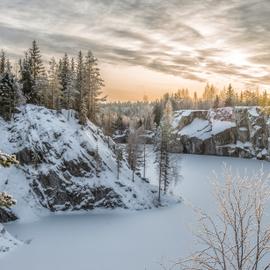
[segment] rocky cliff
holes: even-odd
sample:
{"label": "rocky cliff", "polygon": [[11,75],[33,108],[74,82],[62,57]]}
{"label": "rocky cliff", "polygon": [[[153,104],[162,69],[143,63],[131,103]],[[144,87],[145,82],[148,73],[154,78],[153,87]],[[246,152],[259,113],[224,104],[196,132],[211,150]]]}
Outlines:
{"label": "rocky cliff", "polygon": [[269,135],[270,124],[269,117],[258,107],[237,107],[233,108],[223,108],[207,110],[188,110],[178,111],[174,113],[173,122],[174,133],[175,139],[171,149],[174,152],[196,154],[201,154],[251,158],[255,157],[259,159],[263,159],[270,160],[270,152]]}
{"label": "rocky cliff", "polygon": [[117,175],[116,170],[117,166],[114,151],[115,145],[110,138],[104,136],[101,130],[90,122],[82,128],[74,114],[69,117],[66,111],[58,112],[31,105],[20,107],[12,122],[8,123],[0,119],[0,149],[7,153],[16,155],[21,164],[7,168],[0,168],[0,190],[7,192],[17,199],[17,205],[13,210],[21,217],[30,216],[44,208],[53,211],[91,209],[99,207],[108,208],[113,208],[117,207],[137,209],[151,208],[155,205],[156,189],[137,176],[132,183],[130,170],[125,161],[121,170],[120,179],[116,179]]}

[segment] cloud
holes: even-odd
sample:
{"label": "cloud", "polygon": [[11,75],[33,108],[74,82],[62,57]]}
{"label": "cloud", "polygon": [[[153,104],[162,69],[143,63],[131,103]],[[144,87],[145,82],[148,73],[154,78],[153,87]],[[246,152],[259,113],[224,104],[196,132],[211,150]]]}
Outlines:
{"label": "cloud", "polygon": [[9,51],[12,56],[16,57],[28,47],[32,39],[37,39],[46,55],[67,53],[74,54],[78,49],[86,50],[91,49],[105,63],[142,66],[160,72],[198,81],[206,81],[217,75],[238,79],[246,83],[258,84],[268,82],[270,58],[267,53],[270,49],[270,26],[269,22],[270,6],[267,0],[180,0],[121,0],[87,0],[1,0],[0,5],[1,12],[0,25],[1,45]]}

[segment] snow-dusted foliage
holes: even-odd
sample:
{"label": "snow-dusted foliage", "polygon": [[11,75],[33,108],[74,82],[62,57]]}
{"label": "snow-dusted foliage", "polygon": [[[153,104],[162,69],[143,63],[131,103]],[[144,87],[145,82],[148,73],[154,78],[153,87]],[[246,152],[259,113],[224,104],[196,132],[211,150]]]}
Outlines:
{"label": "snow-dusted foliage", "polygon": [[[131,178],[132,174],[125,161],[123,162],[119,179],[117,181],[117,160],[114,151],[115,145],[110,138],[103,135],[102,131],[90,122],[83,126],[79,124],[74,111],[68,121],[67,111],[59,112],[32,105],[27,105],[19,108],[20,113],[16,114],[12,123],[8,123],[2,120],[0,122],[1,137],[0,148],[7,153],[15,153],[20,163],[19,166],[9,168],[0,171],[0,189],[8,192],[18,201],[15,210],[19,217],[36,209],[37,201],[43,206],[53,211],[64,210],[92,209],[96,207],[103,207],[110,208],[119,207],[137,209],[154,207],[157,194],[154,188],[137,176],[133,183]],[[95,157],[98,149],[99,160]]]}

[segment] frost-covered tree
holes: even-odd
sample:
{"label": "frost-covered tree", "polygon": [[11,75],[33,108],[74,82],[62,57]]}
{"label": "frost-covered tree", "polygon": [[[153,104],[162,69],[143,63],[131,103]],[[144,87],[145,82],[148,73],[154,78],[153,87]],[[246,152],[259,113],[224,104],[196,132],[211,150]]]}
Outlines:
{"label": "frost-covered tree", "polygon": [[85,98],[83,98],[79,106],[79,121],[81,125],[85,125],[87,122],[87,106]]}
{"label": "frost-covered tree", "polygon": [[218,212],[215,216],[211,216],[206,212],[199,210],[200,217],[199,221],[201,228],[197,235],[199,241],[203,248],[194,254],[189,258],[182,260],[178,263],[179,269],[186,270],[197,269],[220,270],[227,270],[231,269],[240,270],[265,270],[270,269],[269,257],[270,255],[270,226],[265,217],[267,216],[267,205],[269,205],[270,193],[270,189],[268,180],[262,170],[254,176],[241,176],[233,174],[231,170],[225,169],[225,184],[221,184],[221,180],[216,177],[214,182],[215,186],[215,196],[218,208]]}
{"label": "frost-covered tree", "polygon": [[135,173],[139,173],[141,167],[142,155],[140,147],[140,143],[141,137],[140,138],[141,130],[142,129],[134,129],[134,128],[130,130],[130,132],[128,138],[126,149],[127,160],[129,165],[132,172],[132,181],[134,181],[135,177]]}
{"label": "frost-covered tree", "polygon": [[166,194],[172,175],[171,174],[171,162],[169,152],[169,147],[171,142],[172,136],[172,128],[171,124],[172,116],[172,107],[170,101],[168,101],[165,107],[163,116],[158,131],[156,144],[155,146],[156,158],[155,160],[159,174],[159,186],[158,201],[161,202],[161,193],[162,189],[165,194]]}

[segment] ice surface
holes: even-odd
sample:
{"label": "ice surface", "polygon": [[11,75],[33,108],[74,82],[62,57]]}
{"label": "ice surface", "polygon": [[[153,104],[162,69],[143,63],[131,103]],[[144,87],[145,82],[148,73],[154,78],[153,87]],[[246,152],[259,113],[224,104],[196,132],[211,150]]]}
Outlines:
{"label": "ice surface", "polygon": [[[232,158],[174,154],[173,158],[181,168],[183,177],[179,183],[170,187],[174,192],[183,196],[184,202],[178,205],[165,208],[136,212],[128,210],[96,211],[78,215],[52,215],[35,222],[25,223],[15,222],[6,226],[8,230],[22,240],[31,240],[29,245],[21,246],[0,260],[1,270],[54,270],[58,269],[73,270],[136,270],[141,269],[154,270],[161,269],[159,265],[162,261],[165,265],[171,265],[177,258],[188,255],[195,247],[192,230],[196,229],[195,222],[195,217],[192,207],[201,207],[210,213],[215,211],[215,206],[211,192],[211,176],[214,169],[219,175],[224,162],[234,170],[242,174],[258,170],[263,164],[265,172],[270,173],[270,164],[261,161]],[[156,170],[153,164],[154,155],[150,154],[147,158],[148,164],[147,175],[153,184],[157,184]]]}

